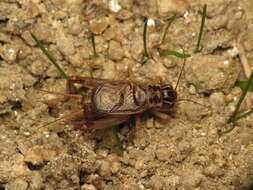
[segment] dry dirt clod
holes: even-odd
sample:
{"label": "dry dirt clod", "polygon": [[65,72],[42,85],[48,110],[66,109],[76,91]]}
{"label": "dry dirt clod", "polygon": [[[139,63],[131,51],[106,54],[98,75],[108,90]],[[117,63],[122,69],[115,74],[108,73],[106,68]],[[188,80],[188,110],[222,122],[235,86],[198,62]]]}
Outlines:
{"label": "dry dirt clod", "polygon": [[94,20],[90,22],[90,26],[89,28],[91,32],[94,32],[92,33],[99,35],[97,34],[102,34],[106,29],[108,26],[108,22],[107,24],[106,20]]}
{"label": "dry dirt clod", "polygon": [[216,90],[218,89],[226,93],[229,91],[234,84],[237,79],[239,66],[235,61],[230,59],[225,56],[209,55],[203,56],[199,54],[199,55],[194,56],[191,61],[195,64],[189,64],[190,66],[190,71],[186,76],[187,80],[191,83],[195,84],[200,92],[208,92],[211,90]]}
{"label": "dry dirt clod", "polygon": [[188,8],[189,10],[189,4],[187,0],[157,0],[158,10],[159,14],[162,16],[168,16],[169,14],[176,13],[182,15]]}
{"label": "dry dirt clod", "polygon": [[118,61],[122,59],[124,55],[124,51],[119,42],[117,42],[113,40],[111,40],[109,44],[109,50],[108,55],[111,60],[113,60]]}
{"label": "dry dirt clod", "polygon": [[222,92],[219,92],[211,94],[210,99],[211,104],[215,107],[218,108],[222,108],[220,107],[225,105],[225,97],[223,93]]}
{"label": "dry dirt clod", "polygon": [[53,150],[46,149],[43,147],[38,145],[33,147],[28,150],[25,156],[25,161],[28,162],[33,163],[31,164],[38,165],[43,164],[44,161],[49,161],[54,159],[56,155],[56,152]]}
{"label": "dry dirt clod", "polygon": [[208,166],[204,169],[203,174],[204,172],[204,176],[205,175],[213,178],[222,176],[224,174],[224,170],[218,166],[214,164],[212,164]]}
{"label": "dry dirt clod", "polygon": [[107,176],[108,178],[111,174],[111,163],[108,161],[102,160],[104,161],[101,161],[99,172],[100,175],[106,177]]}
{"label": "dry dirt clod", "polygon": [[209,17],[212,17],[224,14],[225,11],[227,7],[227,3],[226,0],[205,0],[201,3],[206,4],[207,4],[207,11],[206,15]]}

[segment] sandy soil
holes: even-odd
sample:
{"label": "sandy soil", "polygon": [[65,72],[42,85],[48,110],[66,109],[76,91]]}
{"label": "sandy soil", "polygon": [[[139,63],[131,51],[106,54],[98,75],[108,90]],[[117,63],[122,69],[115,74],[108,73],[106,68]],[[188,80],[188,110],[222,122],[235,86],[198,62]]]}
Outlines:
{"label": "sandy soil", "polygon": [[[97,190],[169,190],[182,190],[186,189],[203,190],[234,190],[249,189],[253,179],[253,134],[252,116],[237,122],[235,128],[231,133],[221,136],[217,136],[217,130],[230,127],[226,123],[233,111],[242,90],[233,86],[236,80],[245,80],[249,74],[253,61],[253,0],[197,0],[190,2],[183,0],[152,0],[146,1],[124,0],[96,0],[92,1],[74,0],[0,0],[0,190],[55,190]],[[157,82],[158,76],[166,84],[175,86],[183,63],[182,59],[171,56],[160,56],[156,47],[179,51],[183,49],[192,56],[187,59],[185,70],[177,90],[179,99],[189,99],[205,106],[188,101],[178,102],[170,119],[163,120],[148,114],[142,116],[142,128],[138,130],[133,141],[129,139],[130,128],[127,124],[120,129],[119,134],[125,149],[123,156],[119,156],[111,150],[98,146],[99,142],[113,143],[110,131],[94,131],[86,132],[74,129],[72,125],[61,121],[49,124],[58,118],[65,117],[70,114],[72,102],[50,108],[41,102],[61,96],[38,91],[40,89],[56,92],[65,93],[65,80],[59,75],[54,67],[36,45],[29,34],[31,30],[55,57],[68,75],[96,77],[116,80],[124,78],[145,82]],[[193,53],[196,46],[201,18],[201,11],[204,4],[207,4],[207,17],[203,36],[201,53]],[[149,19],[148,26],[148,50],[151,57],[144,66],[138,63],[143,55],[143,29],[145,17]],[[164,44],[160,44],[168,18],[175,13],[178,17],[169,28]],[[93,59],[90,32],[94,32],[96,46],[99,57]],[[242,105],[241,111],[245,111],[252,106],[252,94]]]}

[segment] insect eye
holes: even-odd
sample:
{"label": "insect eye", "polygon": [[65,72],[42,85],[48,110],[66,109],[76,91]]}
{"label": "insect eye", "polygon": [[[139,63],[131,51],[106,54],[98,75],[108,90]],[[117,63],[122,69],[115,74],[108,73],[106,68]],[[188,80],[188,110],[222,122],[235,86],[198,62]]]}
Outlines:
{"label": "insect eye", "polygon": [[167,89],[163,89],[162,93],[163,97],[163,100],[167,102],[172,102],[176,100],[177,98],[177,96],[176,91],[175,91],[171,88],[165,88]]}

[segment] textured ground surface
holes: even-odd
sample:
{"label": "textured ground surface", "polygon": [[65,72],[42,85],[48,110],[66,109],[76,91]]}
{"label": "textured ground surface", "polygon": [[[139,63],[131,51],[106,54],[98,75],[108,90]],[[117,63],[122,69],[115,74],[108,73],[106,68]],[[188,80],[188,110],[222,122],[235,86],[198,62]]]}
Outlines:
{"label": "textured ground surface", "polygon": [[[233,111],[241,91],[233,85],[236,80],[245,79],[253,65],[253,0],[196,0],[191,2],[172,0],[151,0],[147,1],[121,0],[119,6],[116,1],[51,0],[0,0],[0,189],[13,190],[43,189],[74,190],[118,189],[127,190],[182,190],[187,189],[202,190],[239,190],[248,188],[253,181],[253,132],[252,117],[240,120],[232,132],[221,137],[217,136],[217,130],[229,127],[226,122]],[[176,57],[159,55],[157,48],[181,51],[181,47],[192,56],[188,58],[185,70],[177,90],[180,98],[190,99],[206,106],[184,101],[177,104],[172,118],[165,121],[149,115],[142,116],[142,126],[132,143],[129,139],[129,126],[122,127],[119,134],[125,148],[123,156],[119,156],[110,150],[99,147],[98,142],[102,141],[112,143],[110,132],[83,132],[61,122],[46,125],[58,118],[68,115],[71,104],[50,109],[41,102],[58,96],[36,90],[41,89],[65,93],[65,81],[38,48],[29,33],[31,30],[46,46],[69,75],[90,76],[117,80],[128,77],[135,80],[145,82],[153,81],[159,77],[165,82],[175,86],[183,61]],[[207,3],[207,16],[201,53],[193,54],[197,42],[202,6]],[[139,65],[143,52],[143,32],[144,18],[150,19],[148,30],[148,51],[152,58],[143,66]],[[175,12],[179,17],[170,27],[164,43],[160,44],[162,35],[169,17]],[[95,34],[96,46],[99,58],[92,58],[92,48],[90,38],[90,30]],[[241,109],[245,111],[252,106],[252,97],[248,97]],[[132,70],[129,77],[128,70]],[[151,19],[155,20],[154,26]]]}

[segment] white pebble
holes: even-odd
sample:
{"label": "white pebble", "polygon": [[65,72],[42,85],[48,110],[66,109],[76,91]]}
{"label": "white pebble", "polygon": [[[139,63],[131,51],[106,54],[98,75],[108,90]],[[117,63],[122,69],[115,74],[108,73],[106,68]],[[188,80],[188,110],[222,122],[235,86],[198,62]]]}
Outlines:
{"label": "white pebble", "polygon": [[118,12],[121,8],[121,6],[119,5],[117,0],[111,0],[109,3],[109,7],[111,11],[116,12]]}
{"label": "white pebble", "polygon": [[152,19],[148,19],[147,24],[147,26],[154,26],[155,25],[155,21]]}
{"label": "white pebble", "polygon": [[229,64],[229,62],[230,61],[226,60],[223,62],[225,65]]}

